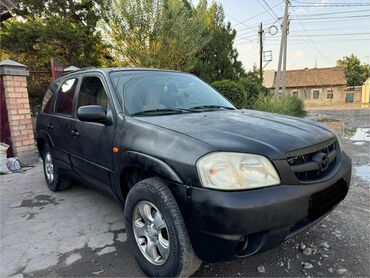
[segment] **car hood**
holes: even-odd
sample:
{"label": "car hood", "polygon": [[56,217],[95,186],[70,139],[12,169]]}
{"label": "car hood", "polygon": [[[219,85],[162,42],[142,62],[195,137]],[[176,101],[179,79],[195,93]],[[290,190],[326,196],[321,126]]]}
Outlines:
{"label": "car hood", "polygon": [[319,123],[308,120],[276,114],[250,110],[234,110],[232,111],[217,111],[198,113],[194,113],[141,117],[137,117],[136,119],[192,137],[211,145],[218,151],[246,152],[265,155],[273,159],[285,159],[286,153],[324,142],[331,139],[335,136],[329,129]]}

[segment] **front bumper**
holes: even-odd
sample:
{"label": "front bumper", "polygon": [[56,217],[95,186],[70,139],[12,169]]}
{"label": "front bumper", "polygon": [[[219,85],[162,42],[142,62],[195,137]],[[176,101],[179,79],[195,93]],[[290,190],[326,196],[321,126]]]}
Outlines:
{"label": "front bumper", "polygon": [[252,190],[233,192],[219,191],[195,187],[191,188],[184,186],[171,186],[173,192],[185,221],[194,250],[200,259],[211,262],[228,260],[236,258],[248,256],[277,247],[285,240],[293,236],[314,224],[327,215],[346,195],[348,191],[351,177],[351,162],[347,155],[343,153],[341,164],[336,174],[328,180],[316,184],[296,185],[282,185]]}

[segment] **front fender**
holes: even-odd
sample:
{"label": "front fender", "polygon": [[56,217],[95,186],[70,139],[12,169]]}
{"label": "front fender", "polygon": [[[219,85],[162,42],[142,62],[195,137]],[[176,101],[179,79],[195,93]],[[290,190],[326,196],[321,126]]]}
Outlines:
{"label": "front fender", "polygon": [[129,150],[124,152],[118,160],[116,165],[121,165],[115,172],[114,183],[116,186],[116,190],[118,195],[121,200],[124,200],[124,196],[120,184],[120,179],[122,172],[129,168],[133,167],[144,170],[152,174],[165,180],[168,180],[177,183],[183,183],[182,179],[179,176],[168,164],[159,159],[149,155],[134,151]]}

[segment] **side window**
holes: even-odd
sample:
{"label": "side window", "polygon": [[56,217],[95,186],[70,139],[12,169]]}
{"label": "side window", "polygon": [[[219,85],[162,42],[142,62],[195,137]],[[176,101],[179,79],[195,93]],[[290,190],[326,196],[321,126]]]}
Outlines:
{"label": "side window", "polygon": [[44,98],[41,105],[41,111],[45,113],[52,113],[54,101],[55,101],[55,97],[56,95],[54,91],[49,87],[46,93],[45,94]]}
{"label": "side window", "polygon": [[70,115],[72,114],[73,100],[76,89],[76,87],[78,82],[78,78],[72,78],[74,79],[69,79],[63,82],[59,90],[57,100],[56,109],[56,113]]}
{"label": "side window", "polygon": [[84,77],[82,81],[78,98],[78,107],[82,106],[91,105],[99,105],[106,109],[108,108],[108,98],[100,78],[94,76],[90,76],[88,77]]}

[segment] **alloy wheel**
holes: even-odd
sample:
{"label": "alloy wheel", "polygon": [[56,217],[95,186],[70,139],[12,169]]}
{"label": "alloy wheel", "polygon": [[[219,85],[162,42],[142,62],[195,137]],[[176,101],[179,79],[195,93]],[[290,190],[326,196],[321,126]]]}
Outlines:
{"label": "alloy wheel", "polygon": [[170,245],[169,234],[166,222],[163,218],[161,213],[155,205],[147,201],[141,201],[134,208],[132,224],[133,226],[133,230],[136,242],[141,252],[148,261],[155,265],[163,265],[167,261],[170,250]]}
{"label": "alloy wheel", "polygon": [[54,167],[52,157],[49,151],[45,155],[44,168],[47,179],[49,183],[53,182],[54,178]]}

